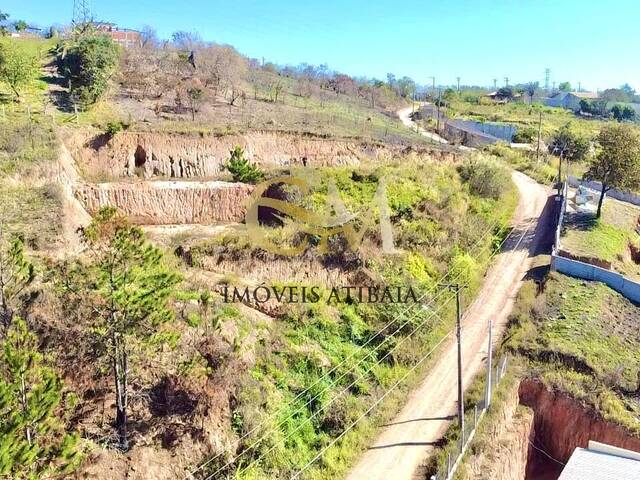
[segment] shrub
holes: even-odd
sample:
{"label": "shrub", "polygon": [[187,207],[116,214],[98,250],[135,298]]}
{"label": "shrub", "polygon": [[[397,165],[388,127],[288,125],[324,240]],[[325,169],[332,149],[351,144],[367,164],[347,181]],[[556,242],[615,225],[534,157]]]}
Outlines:
{"label": "shrub", "polygon": [[264,178],[264,174],[257,165],[249,162],[244,156],[244,152],[242,148],[237,145],[230,153],[230,157],[225,167],[231,174],[234,181],[246,183],[256,183]]}
{"label": "shrub", "polygon": [[508,188],[510,178],[506,169],[494,162],[480,157],[475,157],[466,160],[459,168],[459,172],[463,180],[469,184],[471,192],[477,195],[488,198],[499,199],[504,191]]}
{"label": "shrub", "polygon": [[124,126],[122,122],[118,121],[114,121],[112,122],[108,122],[106,128],[105,133],[110,137],[112,137],[124,129]]}
{"label": "shrub", "polygon": [[530,143],[534,141],[537,137],[537,130],[533,127],[525,127],[517,130],[513,137],[512,141],[516,143]]}

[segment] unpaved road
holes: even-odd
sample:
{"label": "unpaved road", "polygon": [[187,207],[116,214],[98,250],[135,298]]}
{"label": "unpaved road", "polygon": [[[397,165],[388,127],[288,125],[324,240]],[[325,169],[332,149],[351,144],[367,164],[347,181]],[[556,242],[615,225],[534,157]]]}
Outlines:
{"label": "unpaved road", "polygon": [[418,126],[411,120],[410,116],[413,111],[413,107],[408,107],[403,109],[402,109],[397,112],[398,116],[404,125],[409,128],[413,130],[417,130],[420,134],[433,140],[439,143],[448,144],[447,140],[443,138],[437,134],[426,130]]}
{"label": "unpaved road", "polygon": [[[476,299],[465,311],[462,326],[463,356],[463,383],[466,390],[475,376],[485,367],[488,338],[488,320],[492,319],[494,327],[494,345],[499,341],[523,278],[532,263],[532,257],[539,252],[543,243],[547,241],[552,225],[551,217],[553,197],[548,202],[550,191],[523,174],[515,171],[512,176],[520,192],[520,200],[514,219],[515,229],[505,244],[503,252],[496,256],[485,278],[484,285]],[[420,478],[420,467],[444,433],[449,423],[456,413],[457,397],[457,349],[454,334],[438,353],[439,357],[419,387],[411,393],[406,404],[400,413],[389,425],[383,426],[379,436],[348,476],[348,480],[406,480]]]}

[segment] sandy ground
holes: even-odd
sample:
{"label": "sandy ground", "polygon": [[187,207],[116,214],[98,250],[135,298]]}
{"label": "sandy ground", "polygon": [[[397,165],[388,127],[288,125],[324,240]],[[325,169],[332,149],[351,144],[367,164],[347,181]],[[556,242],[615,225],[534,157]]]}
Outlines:
{"label": "sandy ground", "polygon": [[[519,172],[513,172],[513,179],[519,189],[521,197],[514,220],[516,227],[506,243],[502,253],[497,255],[485,279],[484,285],[475,301],[464,313],[462,330],[464,371],[463,376],[464,388],[468,388],[476,374],[485,367],[488,339],[488,320],[492,319],[494,327],[494,345],[499,342],[517,293],[536,253],[547,239],[552,226],[549,220],[552,209],[546,208],[551,191]],[[455,335],[441,347],[438,359],[417,389],[412,392],[400,414],[388,425],[382,426],[379,436],[348,476],[348,480],[405,480],[421,478],[420,467],[433,450],[435,444],[442,436],[456,412],[457,398],[457,360]]]}
{"label": "sandy ground", "polygon": [[435,141],[436,142],[444,144],[448,144],[448,141],[437,134],[426,130],[418,126],[411,120],[410,116],[413,111],[413,107],[408,107],[403,109],[402,109],[397,112],[398,116],[404,125],[409,128],[413,130],[417,130],[422,135]]}

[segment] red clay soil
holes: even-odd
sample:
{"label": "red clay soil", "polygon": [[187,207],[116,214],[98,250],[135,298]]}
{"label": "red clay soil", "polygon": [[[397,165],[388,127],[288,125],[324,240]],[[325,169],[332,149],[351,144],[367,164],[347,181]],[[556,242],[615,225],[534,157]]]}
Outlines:
{"label": "red clay soil", "polygon": [[535,443],[552,457],[562,462],[566,463],[576,447],[587,448],[589,440],[593,440],[633,451],[640,452],[640,439],[623,427],[602,419],[593,409],[583,406],[580,402],[565,394],[549,391],[539,380],[527,379],[522,381],[519,389],[520,403],[533,409],[535,413],[534,423]]}

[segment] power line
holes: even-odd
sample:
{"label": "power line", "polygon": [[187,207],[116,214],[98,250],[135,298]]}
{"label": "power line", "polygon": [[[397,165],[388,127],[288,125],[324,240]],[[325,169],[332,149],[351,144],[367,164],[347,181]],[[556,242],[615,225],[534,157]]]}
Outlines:
{"label": "power line", "polygon": [[[431,318],[438,314],[435,310],[430,317],[426,318],[408,335],[400,340],[395,346],[373,365],[339,393],[330,400],[325,407],[333,403],[338,398],[346,392],[369,372],[374,366],[379,364],[398,348],[401,344],[409,338]],[[204,479],[210,480],[236,461],[236,460],[249,451],[253,447],[262,441],[266,436],[266,434],[249,447]],[[312,415],[304,420],[292,431],[287,435],[286,440],[306,424],[320,414],[321,410],[318,410]],[[501,249],[505,242],[509,239],[515,228],[514,226],[511,231],[493,251],[488,260],[494,257]],[[516,248],[522,242],[535,219],[532,219],[516,244]],[[451,298],[439,307],[442,309],[452,300]],[[273,446],[262,455],[264,455],[274,450],[277,446]],[[252,461],[240,471],[246,471],[253,462]],[[404,325],[411,321],[416,316],[414,314]],[[504,257],[498,265],[505,261]],[[203,465],[197,469],[202,468],[207,465]],[[401,327],[396,331],[399,331],[403,328]],[[295,415],[293,414],[288,418],[291,418]],[[207,462],[208,463],[214,459],[212,459]],[[314,400],[312,399],[309,403]]]}
{"label": "power line", "polygon": [[[390,321],[348,356],[321,377],[314,383],[296,396],[290,403],[294,403],[317,385],[327,378],[340,367],[350,360],[360,351],[389,328],[402,315],[408,312],[413,306],[409,306]],[[356,368],[370,356],[375,353],[408,324],[411,320],[411,317],[392,334],[388,336],[367,355],[361,359],[353,366],[343,373],[336,381],[338,381]],[[482,241],[499,225],[500,221],[496,220],[471,247],[470,252],[473,251],[480,246]],[[222,455],[222,451],[205,462],[189,474],[192,475],[203,468]],[[240,441],[244,440],[260,428],[260,425],[255,427],[240,438]],[[299,411],[310,404],[320,393],[315,397],[309,400],[306,405],[293,412],[291,416],[293,416]],[[418,297],[418,301],[424,299],[428,294],[433,292],[435,287]],[[452,270],[450,270],[440,278],[439,282],[443,281],[451,274]],[[250,449],[245,449],[244,451],[233,458],[230,464]],[[430,300],[428,304],[433,304],[440,294],[438,294]],[[279,426],[285,423],[287,419],[283,419],[279,424]],[[262,438],[250,446],[253,447],[262,440]],[[455,279],[459,278],[462,273],[460,271]]]}
{"label": "power line", "polygon": [[[383,399],[401,383],[406,380],[411,373],[447,338],[453,333],[450,331],[440,340],[436,346],[432,349],[415,365],[383,395],[362,415],[357,419],[343,432],[319,452],[319,453],[291,478],[291,480],[295,480],[326,452],[331,447],[360,421],[368,415]],[[518,247],[528,233],[529,230],[535,221],[535,218],[529,221],[526,228],[520,237],[514,248],[518,248]],[[502,246],[510,236],[511,234],[505,238],[490,257],[491,259],[500,250]],[[209,477],[204,480],[208,480],[212,477]],[[512,233],[515,228],[514,226],[511,233]]]}
{"label": "power line", "polygon": [[431,355],[445,340],[451,336],[451,332],[448,332],[445,336],[441,338],[435,346],[430,350],[412,367],[388,390],[378,399],[372,404],[370,408],[366,411],[351,424],[336,438],[322,449],[319,453],[291,478],[291,480],[296,480],[303,473],[330,448],[345,435],[358,423],[363,419],[396,388],[407,379],[409,375]]}

